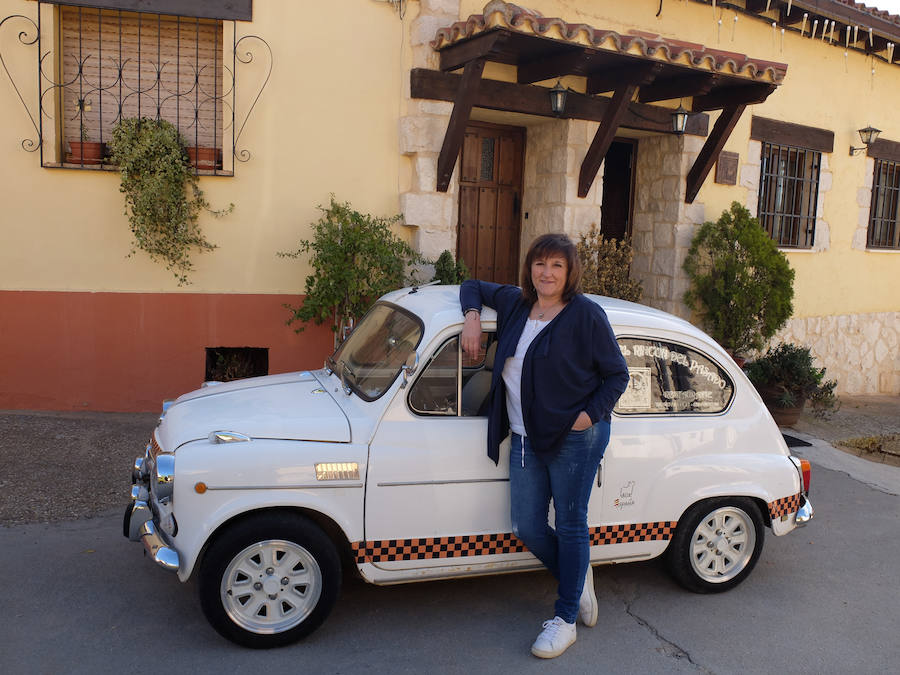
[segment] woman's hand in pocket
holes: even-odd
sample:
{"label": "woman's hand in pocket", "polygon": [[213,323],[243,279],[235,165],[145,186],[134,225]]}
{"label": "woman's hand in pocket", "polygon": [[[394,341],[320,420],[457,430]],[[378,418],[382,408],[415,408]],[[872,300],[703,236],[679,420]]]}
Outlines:
{"label": "woman's hand in pocket", "polygon": [[572,427],[572,431],[582,431],[590,428],[593,424],[590,417],[585,411],[581,411],[578,417]]}

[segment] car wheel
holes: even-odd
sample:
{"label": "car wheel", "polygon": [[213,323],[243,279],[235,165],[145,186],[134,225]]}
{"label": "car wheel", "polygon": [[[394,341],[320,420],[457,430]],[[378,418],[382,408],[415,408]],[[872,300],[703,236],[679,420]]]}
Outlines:
{"label": "car wheel", "polygon": [[667,555],[669,568],[676,581],[689,590],[704,593],[721,592],[731,589],[740,583],[750,574],[762,551],[765,533],[762,518],[756,505],[751,499],[735,497],[709,499],[695,504],[687,510],[677,527],[675,535],[668,548]]}
{"label": "car wheel", "polygon": [[327,617],[338,596],[341,582],[340,559],[333,543],[317,525],[302,516],[283,513],[267,513],[247,518],[224,531],[208,548],[199,571],[199,589],[202,608],[208,620],[221,635],[238,644],[253,648],[267,648],[290,644],[314,631]]}

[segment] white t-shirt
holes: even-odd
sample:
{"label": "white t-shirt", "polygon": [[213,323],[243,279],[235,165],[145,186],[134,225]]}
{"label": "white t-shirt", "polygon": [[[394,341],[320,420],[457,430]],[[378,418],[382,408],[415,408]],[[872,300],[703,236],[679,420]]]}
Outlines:
{"label": "white t-shirt", "polygon": [[506,388],[506,405],[511,430],[523,437],[527,435],[524,426],[521,398],[521,381],[524,358],[530,344],[540,332],[550,321],[544,321],[528,319],[518,342],[514,356],[507,358],[503,368],[502,375]]}

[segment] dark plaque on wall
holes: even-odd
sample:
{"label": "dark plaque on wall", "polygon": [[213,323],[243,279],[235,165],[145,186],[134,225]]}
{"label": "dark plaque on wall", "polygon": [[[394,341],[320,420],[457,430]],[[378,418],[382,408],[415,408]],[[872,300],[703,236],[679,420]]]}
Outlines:
{"label": "dark plaque on wall", "polygon": [[739,157],[738,153],[723,151],[718,155],[715,177],[715,182],[720,184],[731,185],[736,185]]}

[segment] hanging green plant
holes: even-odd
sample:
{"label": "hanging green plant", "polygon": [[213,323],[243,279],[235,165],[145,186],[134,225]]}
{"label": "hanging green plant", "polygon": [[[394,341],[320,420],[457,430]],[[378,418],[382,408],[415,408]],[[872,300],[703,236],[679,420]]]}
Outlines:
{"label": "hanging green plant", "polygon": [[233,204],[221,211],[210,210],[184,149],[184,142],[175,126],[166,121],[147,118],[128,118],[122,120],[114,127],[109,145],[110,161],[119,167],[121,175],[121,192],[125,194],[126,210],[134,240],[131,255],[138,249],[147,253],[152,260],[164,263],[167,269],[172,271],[180,285],[188,285],[188,274],[194,270],[190,255],[194,249],[204,252],[217,248],[202,233],[197,222],[200,211],[205,209],[217,217],[232,211]]}

